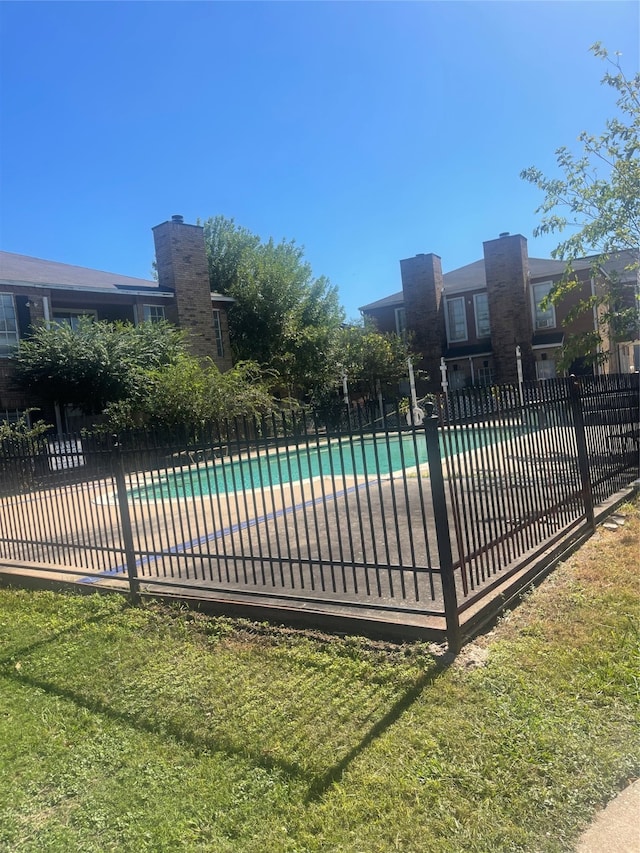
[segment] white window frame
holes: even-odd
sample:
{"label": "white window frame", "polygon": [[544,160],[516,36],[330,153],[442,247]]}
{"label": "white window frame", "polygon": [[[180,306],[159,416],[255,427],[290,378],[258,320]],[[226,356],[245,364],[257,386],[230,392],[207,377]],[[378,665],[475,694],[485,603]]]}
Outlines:
{"label": "white window frame", "polygon": [[[464,296],[446,298],[445,303],[446,306],[445,317],[447,337],[449,343],[458,343],[468,341],[468,333],[466,311],[466,302]],[[462,304],[462,316],[464,327],[464,334],[453,338],[451,331],[450,316],[450,306],[457,302]]]}
{"label": "white window frame", "polygon": [[[488,294],[486,293],[476,293],[474,296],[474,313],[476,333],[477,338],[487,338],[491,336],[490,317],[489,313]],[[479,323],[479,315],[478,304],[479,300],[484,300],[486,307],[486,331],[481,331]]]}
{"label": "white window frame", "polygon": [[53,311],[52,321],[53,323],[62,324],[66,323],[75,331],[77,327],[77,321],[82,317],[87,317],[93,320],[97,320],[97,311],[89,309],[71,309],[69,310],[57,309]]}
{"label": "white window frame", "polygon": [[532,305],[534,325],[534,329],[537,331],[556,328],[556,316],[555,307],[552,302],[544,312],[539,307],[542,301],[549,293],[554,285],[552,281],[534,283],[531,288],[532,298]]}
{"label": "white window frame", "polygon": [[14,294],[5,292],[0,294],[0,358],[10,358],[19,343],[19,337],[18,318],[15,298]]}
{"label": "white window frame", "polygon": [[467,386],[468,376],[459,364],[453,364],[448,371],[447,377],[448,375],[449,390],[453,391],[457,391],[461,390]]}
{"label": "white window frame", "polygon": [[485,366],[477,368],[477,385],[483,387],[488,387],[495,384],[495,371],[493,366],[483,367]]}
{"label": "white window frame", "polygon": [[557,366],[554,358],[549,358],[548,353],[546,358],[537,358],[535,363],[536,369],[536,378],[539,380],[553,379],[557,377]]}
{"label": "white window frame", "polygon": [[[165,306],[161,304],[143,304],[143,322],[150,322],[155,323],[164,321],[166,319],[165,312]],[[156,311],[160,313],[156,317],[155,315]]]}
{"label": "white window frame", "polygon": [[217,356],[223,359],[225,354],[224,349],[224,342],[222,333],[221,316],[221,309],[213,309],[213,326],[216,343]]}
{"label": "white window frame", "polygon": [[395,309],[395,324],[396,332],[401,339],[406,341],[407,336],[406,319],[406,310],[404,306]]}

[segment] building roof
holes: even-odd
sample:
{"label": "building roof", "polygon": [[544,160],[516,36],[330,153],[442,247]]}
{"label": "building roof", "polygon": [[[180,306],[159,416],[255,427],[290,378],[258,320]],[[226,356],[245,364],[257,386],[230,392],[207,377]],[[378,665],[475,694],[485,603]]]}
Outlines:
{"label": "building roof", "polygon": [[[486,282],[484,260],[482,259],[443,274],[443,287],[446,294],[456,293],[486,289]],[[528,258],[531,279],[542,279],[561,275],[566,267],[566,262],[557,260],[534,258]],[[385,308],[403,306],[404,300],[403,290],[391,295],[361,307],[360,311],[370,311]],[[591,264],[588,260],[574,262],[573,267],[576,271],[588,269]]]}
{"label": "building roof", "polygon": [[532,346],[536,348],[560,346],[564,343],[564,331],[555,331],[553,332],[538,332],[533,335],[532,342]]}
{"label": "building roof", "polygon": [[139,291],[161,295],[167,292],[162,290],[156,281],[137,278],[56,262],[8,252],[0,251],[0,284],[21,286],[44,287],[55,289],[80,290],[88,292],[126,292]]}
{"label": "building roof", "polygon": [[[611,254],[602,265],[602,267],[607,275],[617,278],[617,280],[627,282],[637,282],[640,275],[640,251],[623,250],[619,252]],[[597,259],[587,259],[592,261]]]}
{"label": "building roof", "polygon": [[359,308],[360,311],[367,311],[390,307],[401,307],[404,303],[404,297],[403,290],[399,292],[388,296]]}
{"label": "building roof", "polygon": [[444,353],[445,358],[449,359],[462,358],[475,355],[485,355],[490,356],[492,353],[492,347],[490,342],[485,341],[474,344],[466,345],[454,345],[447,348]]}

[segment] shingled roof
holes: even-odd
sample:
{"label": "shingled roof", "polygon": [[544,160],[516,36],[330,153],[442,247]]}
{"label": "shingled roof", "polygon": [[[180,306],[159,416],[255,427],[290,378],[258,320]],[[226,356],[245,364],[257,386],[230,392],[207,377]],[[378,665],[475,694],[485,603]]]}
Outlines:
{"label": "shingled roof", "polygon": [[[470,291],[475,289],[480,290],[486,288],[486,282],[484,260],[482,259],[443,274],[443,283],[444,291],[448,294]],[[566,262],[557,260],[534,258],[528,258],[530,274],[532,279],[543,279],[547,277],[554,277],[562,274],[566,268]],[[390,307],[398,307],[403,305],[404,299],[403,290],[363,306],[358,310],[367,311]],[[589,268],[590,264],[588,260],[574,262],[573,268],[577,271]]]}
{"label": "shingled roof", "polygon": [[164,293],[156,281],[131,277],[32,257],[8,252],[0,251],[0,284],[19,286],[44,287],[55,289],[69,289],[93,292],[129,292],[136,291]]}

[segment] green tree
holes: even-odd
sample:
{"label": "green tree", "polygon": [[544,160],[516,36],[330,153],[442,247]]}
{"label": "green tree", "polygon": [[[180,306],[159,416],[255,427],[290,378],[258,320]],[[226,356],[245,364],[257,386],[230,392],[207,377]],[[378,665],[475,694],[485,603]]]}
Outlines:
{"label": "green tree", "polygon": [[211,289],[235,298],[236,303],[229,312],[230,333],[235,359],[254,361],[276,373],[280,383],[288,392],[301,393],[323,382],[327,372],[327,358],[332,341],[344,318],[337,291],[325,277],[314,277],[310,264],[304,258],[304,250],[293,241],[276,242],[272,239],[265,243],[246,229],[236,226],[234,220],[218,216],[203,223],[209,263]]}
{"label": "green tree", "polygon": [[265,414],[272,409],[272,399],[262,372],[255,363],[240,362],[222,374],[212,361],[199,359],[183,352],[174,362],[147,372],[144,394],[107,405],[105,412],[109,428],[117,430],[135,427],[166,428],[186,428],[196,435],[203,426],[213,421],[245,415]]}
{"label": "green tree", "polygon": [[260,238],[242,226],[237,226],[233,218],[229,219],[220,215],[208,219],[202,224],[203,228],[209,267],[209,274],[212,290],[227,294],[237,285],[239,272],[245,259],[249,257],[258,250],[261,244]]}
{"label": "green tree", "polygon": [[255,364],[243,362],[222,374],[212,361],[195,358],[187,352],[184,333],[167,323],[144,323],[136,326],[126,323],[97,322],[82,317],[76,329],[65,323],[38,326],[31,339],[22,341],[15,359],[18,383],[45,403],[72,404],[88,415],[103,415],[104,427],[116,430],[138,427],[173,428],[183,426],[196,430],[210,420],[248,414],[258,415],[270,410],[272,402],[263,371]]}
{"label": "green tree", "polygon": [[[569,317],[568,322],[584,311],[598,311],[603,329],[611,340],[623,340],[637,333],[637,294],[625,290],[625,281],[633,270],[637,270],[640,239],[640,73],[629,79],[622,70],[618,52],[613,59],[599,42],[590,47],[594,55],[609,63],[612,68],[601,81],[617,93],[618,116],[607,120],[605,132],[596,136],[585,131],[578,137],[583,149],[577,156],[564,147],[555,151],[560,177],[549,178],[533,166],[520,174],[546,194],[537,212],[543,215],[534,235],[571,231],[558,245],[551,255],[567,262],[566,274],[552,291],[549,298],[556,304],[579,285],[572,265],[577,259],[592,255],[594,270],[600,277],[610,258],[628,257],[623,269],[610,271],[600,292],[581,301]],[[564,364],[579,356],[592,363],[606,359],[604,334],[597,331],[569,339]]]}
{"label": "green tree", "polygon": [[407,361],[411,354],[410,348],[407,342],[396,334],[384,334],[379,332],[371,322],[365,321],[358,324],[351,324],[341,329],[336,337],[336,358],[339,362],[340,369],[346,372],[350,388],[359,393],[374,398],[380,389],[397,386],[400,381],[407,378],[408,372]]}
{"label": "green tree", "polygon": [[90,318],[81,318],[76,328],[64,322],[38,326],[29,339],[22,341],[15,357],[17,383],[44,404],[71,404],[87,414],[98,414],[110,403],[125,399],[136,401],[146,394],[147,372],[172,364],[184,350],[184,335],[168,323],[144,323],[136,326],[126,323],[95,322]]}

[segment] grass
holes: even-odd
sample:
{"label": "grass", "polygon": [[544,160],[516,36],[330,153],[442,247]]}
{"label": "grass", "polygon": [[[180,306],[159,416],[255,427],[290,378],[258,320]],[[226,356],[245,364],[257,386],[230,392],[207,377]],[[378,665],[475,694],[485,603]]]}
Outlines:
{"label": "grass", "polygon": [[194,851],[300,853],[307,851],[454,853],[461,851],[568,851],[596,809],[639,772],[637,647],[639,616],[637,572],[640,519],[637,507],[627,506],[625,526],[613,532],[603,529],[492,631],[467,648],[453,666],[426,644],[391,645],[305,633],[153,606],[130,608],[121,598],[0,590],[0,849],[13,851]]}

